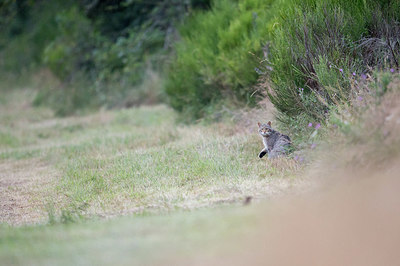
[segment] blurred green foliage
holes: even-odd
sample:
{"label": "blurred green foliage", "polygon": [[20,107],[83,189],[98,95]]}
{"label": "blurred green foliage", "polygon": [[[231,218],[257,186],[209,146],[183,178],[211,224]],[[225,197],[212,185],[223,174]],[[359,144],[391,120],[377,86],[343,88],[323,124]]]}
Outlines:
{"label": "blurred green foliage", "polygon": [[57,29],[55,21],[55,15],[58,10],[62,10],[68,8],[71,4],[71,0],[38,1],[18,0],[4,0],[0,5],[0,70],[3,72],[22,73],[24,70],[28,70],[36,67],[42,63],[42,53],[46,46],[54,39],[57,34]]}
{"label": "blurred green foliage", "polygon": [[115,0],[111,1],[89,0],[46,1],[8,0],[0,5],[0,14],[8,14],[0,20],[0,27],[6,30],[1,33],[2,41],[0,45],[1,71],[25,74],[27,70],[33,71],[44,66],[48,68],[61,82],[60,88],[43,88],[34,103],[50,105],[61,115],[65,115],[85,107],[102,106],[130,105],[145,101],[148,97],[156,98],[154,90],[147,92],[141,85],[152,72],[161,72],[162,66],[171,50],[171,46],[177,36],[176,25],[195,8],[208,8],[209,0],[165,0],[146,1],[136,0]]}
{"label": "blurred green foliage", "polygon": [[45,48],[43,52],[43,63],[48,66],[53,73],[62,80],[70,79],[74,72],[78,70],[89,71],[94,68],[94,50],[99,46],[101,37],[92,29],[90,22],[78,9],[76,6],[58,13],[55,19],[57,30],[57,35]]}

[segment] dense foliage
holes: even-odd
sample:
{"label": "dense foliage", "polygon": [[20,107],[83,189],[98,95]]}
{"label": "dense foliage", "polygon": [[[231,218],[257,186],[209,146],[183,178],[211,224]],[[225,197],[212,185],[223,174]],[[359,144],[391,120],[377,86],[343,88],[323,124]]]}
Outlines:
{"label": "dense foliage", "polygon": [[267,39],[270,22],[273,17],[271,6],[272,1],[258,0],[232,1],[226,0],[213,1],[212,12],[201,12],[197,14],[181,27],[180,31],[182,39],[176,46],[176,58],[169,68],[170,70],[166,90],[172,106],[181,111],[185,111],[189,115],[197,117],[204,115],[204,108],[214,101],[223,97],[235,98],[247,102],[254,102],[254,98],[250,97],[252,91],[251,87],[257,81],[258,75],[254,70],[257,65]]}
{"label": "dense foliage", "polygon": [[64,10],[71,5],[71,0],[61,1],[42,1],[10,0],[5,0],[0,3],[0,68],[1,72],[16,73],[20,73],[34,68],[42,63],[42,53],[44,49],[54,38],[57,34],[57,30],[55,22],[55,18],[56,10]]}
{"label": "dense foliage", "polygon": [[[4,0],[0,5],[0,65],[1,71],[22,72],[45,66],[61,81],[59,88],[43,90],[38,95],[35,103],[52,105],[59,114],[66,114],[87,106],[129,106],[141,103],[151,103],[161,98],[165,99],[188,120],[206,116],[224,101],[254,104],[260,95],[267,95],[278,110],[278,119],[295,129],[297,121],[324,121],[335,104],[346,101],[358,93],[356,83],[377,68],[396,71],[399,67],[400,57],[400,0],[354,0],[304,0],[193,0],[189,1],[171,0],[144,1],[140,0],[82,0],[52,1]],[[159,97],[164,91],[167,97]]]}
{"label": "dense foliage", "polygon": [[400,1],[378,1],[358,0],[354,1],[336,0],[323,1],[317,0],[282,0],[278,1],[260,0],[231,1],[215,0],[211,12],[200,13],[195,16],[181,29],[182,41],[176,45],[177,55],[171,66],[166,89],[173,107],[195,117],[202,116],[210,105],[228,96],[247,102],[254,101],[254,85],[258,84],[267,91],[269,97],[279,112],[278,118],[288,124],[298,120],[323,120],[329,111],[331,105],[348,99],[353,92],[351,84],[365,74],[376,68],[398,68],[400,42],[399,13]]}
{"label": "dense foliage", "polygon": [[[175,29],[176,25],[195,8],[207,8],[209,4],[208,0],[197,0],[187,1],[171,0],[163,1],[119,0],[107,1],[91,0],[43,1],[10,0],[0,7],[0,12],[10,14],[1,21],[0,25],[8,30],[3,33],[4,44],[0,49],[0,55],[5,63],[1,70],[14,72],[45,66],[62,82],[61,88],[41,92],[35,103],[52,105],[59,114],[67,114],[79,108],[90,106],[100,106],[131,105],[137,102],[150,102],[155,100],[160,92],[160,87],[149,91],[140,84],[161,71],[161,66],[170,52],[172,43],[176,40],[177,33]],[[11,21],[15,23],[6,24]]]}
{"label": "dense foliage", "polygon": [[357,93],[351,85],[371,70],[375,68],[398,68],[400,37],[400,14],[399,10],[400,1],[347,1],[337,0],[325,1],[310,0],[306,1],[294,1],[281,20],[281,25],[275,31],[271,43],[271,53],[270,57],[272,70],[268,72],[267,78],[273,82],[269,92],[269,97],[281,114],[280,118],[284,120],[306,115],[312,119],[323,120],[330,106],[342,101],[347,101],[352,94]]}

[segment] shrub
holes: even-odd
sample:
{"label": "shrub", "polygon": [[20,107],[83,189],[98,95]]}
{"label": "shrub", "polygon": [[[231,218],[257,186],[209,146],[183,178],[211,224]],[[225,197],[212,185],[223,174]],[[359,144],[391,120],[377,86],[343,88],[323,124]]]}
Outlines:
{"label": "shrub", "polygon": [[[61,81],[61,87],[50,89],[42,89],[34,103],[50,105],[60,114],[69,114],[83,107],[118,106],[144,102],[154,102],[157,94],[154,89],[160,87],[152,85],[152,90],[147,93],[141,84],[149,75],[155,77],[152,72],[161,72],[163,63],[171,50],[171,46],[175,39],[175,25],[195,8],[207,8],[210,0],[192,0],[186,1],[174,0],[136,1],[129,0],[101,1],[60,0],[48,1],[41,0],[35,1],[13,1],[7,0],[0,4],[0,70],[5,70],[22,75],[26,73],[25,69],[35,71],[44,66],[50,69]],[[154,78],[151,83],[159,78]]]}
{"label": "shrub", "polygon": [[[161,86],[157,86],[153,83],[159,79],[159,74],[153,74],[162,72],[162,66],[171,50],[171,44],[174,40],[174,28],[184,15],[190,12],[191,7],[206,7],[209,0],[189,1],[184,2],[176,0],[144,2],[122,0],[110,2],[99,2],[94,6],[85,6],[85,14],[80,10],[71,9],[65,14],[59,16],[71,25],[66,32],[61,22],[59,36],[48,48],[46,55],[58,56],[63,67],[55,65],[54,72],[63,72],[70,76],[60,75],[64,83],[63,90],[64,98],[68,98],[70,105],[58,105],[63,111],[59,114],[72,112],[84,106],[105,106],[109,107],[124,106],[130,106],[142,103],[153,103],[159,100]],[[142,84],[151,84],[151,88],[147,89]]]}
{"label": "shrub", "polygon": [[54,39],[57,34],[57,29],[54,14],[71,6],[73,0],[35,1],[15,1],[5,0],[4,3],[0,3],[0,70],[3,72],[10,72],[16,74],[26,74],[26,70],[32,70],[42,65],[42,53],[47,44]]}
{"label": "shrub", "polygon": [[57,37],[51,42],[47,46],[44,51],[43,56],[44,63],[49,67],[52,72],[62,80],[73,79],[73,75],[80,70],[86,71],[94,67],[94,57],[92,51],[98,46],[96,42],[99,37],[91,26],[89,21],[76,6],[72,8],[61,12],[56,16],[57,30],[58,30]]}
{"label": "shrub", "polygon": [[266,43],[272,20],[274,17],[273,0],[249,0],[239,1],[217,0],[212,3],[211,12],[199,12],[187,20],[180,29],[181,40],[176,46],[176,56],[168,67],[168,75],[166,83],[166,90],[171,106],[191,117],[197,118],[204,115],[206,106],[218,101],[225,97],[235,98],[248,103],[255,103],[255,97],[250,97],[254,91],[250,89],[259,77],[254,69],[258,64],[259,58],[263,54],[262,49]]}
{"label": "shrub", "polygon": [[[292,123],[296,117],[308,116],[310,120],[323,120],[327,116],[329,108],[341,101],[346,102],[352,91],[351,83],[363,73],[368,72],[370,68],[398,67],[399,54],[396,46],[400,44],[399,39],[399,34],[398,12],[400,1],[366,1],[362,0],[352,1],[335,0],[325,1],[314,0],[302,1],[294,0],[292,6],[281,15],[279,25],[275,30],[271,41],[270,66],[273,70],[269,72],[266,78],[271,79],[272,85],[269,91],[269,97],[279,112],[278,118],[285,123]],[[299,95],[299,87],[304,89],[303,95]]]}

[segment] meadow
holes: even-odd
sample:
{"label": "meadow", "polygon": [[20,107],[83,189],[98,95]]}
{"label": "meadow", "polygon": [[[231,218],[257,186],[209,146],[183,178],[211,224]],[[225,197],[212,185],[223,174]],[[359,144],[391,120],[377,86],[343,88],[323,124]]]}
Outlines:
{"label": "meadow", "polygon": [[[238,230],[247,218],[242,216],[241,210],[247,197],[251,197],[253,202],[283,196],[302,182],[293,178],[301,167],[291,158],[282,164],[266,167],[268,162],[257,157],[260,147],[256,124],[247,129],[240,123],[227,122],[209,125],[183,125],[176,122],[176,113],[166,106],[160,105],[118,110],[104,110],[90,114],[57,119],[51,109],[31,106],[35,95],[34,90],[19,89],[2,95],[1,102],[1,202],[1,245],[0,260],[7,264],[44,263],[71,263],[70,257],[81,245],[93,245],[93,250],[82,257],[77,253],[74,262],[80,263],[101,261],[107,263],[102,256],[93,261],[92,256],[96,251],[97,241],[83,244],[81,235],[88,239],[97,238],[99,231],[112,229],[112,239],[106,245],[115,246],[115,241],[121,241],[134,249],[131,259],[137,256],[145,261],[154,258],[146,253],[159,244],[166,249],[171,238],[177,243],[186,239],[195,245],[229,232]],[[126,234],[128,229],[134,237],[126,243],[120,237]],[[58,241],[59,234],[65,235],[66,239]],[[129,216],[113,220],[107,219],[120,216]],[[107,232],[103,237],[110,238]]]}
{"label": "meadow", "polygon": [[[398,194],[400,149],[399,0],[328,0],[225,0],[85,1],[5,0],[0,5],[0,265],[11,265],[137,265],[245,265],[391,265],[400,260],[397,249],[399,245],[400,201]],[[274,128],[292,139],[292,154],[278,159],[257,158],[263,146],[256,123],[271,121]]]}
{"label": "meadow", "polygon": [[[395,260],[396,233],[397,216],[396,175],[399,156],[398,119],[398,79],[393,75],[388,94],[376,101],[373,97],[363,99],[369,105],[357,104],[337,112],[334,120],[337,126],[331,128],[315,150],[306,150],[307,162],[301,162],[293,156],[272,161],[256,158],[261,142],[252,121],[268,115],[266,111],[243,112],[240,120],[208,124],[185,125],[177,122],[174,111],[162,105],[116,110],[107,110],[65,118],[56,118],[52,109],[32,107],[33,90],[15,90],[1,96],[1,192],[0,261],[8,265],[79,264],[194,264],[209,263],[240,264],[247,260],[261,265],[265,260],[293,262],[297,258],[306,264],[310,262],[305,249],[303,253],[295,251],[304,248],[300,240],[307,236],[320,253],[317,261],[322,262],[329,258],[329,249],[341,253],[337,246],[345,231],[354,254],[348,262],[361,265],[364,251],[372,247],[376,252],[371,254],[371,260],[376,261],[388,255]],[[289,242],[280,240],[283,235],[291,244],[288,251],[293,255],[288,257],[281,253]],[[384,225],[386,229],[374,236],[369,228]],[[341,255],[336,258],[338,263],[347,257]],[[329,236],[330,241],[326,242],[324,236]]]}
{"label": "meadow", "polygon": [[[22,210],[13,210],[1,219],[5,222],[20,223],[32,215],[37,218],[29,222],[59,219],[65,222],[91,216],[107,217],[123,214],[155,212],[166,212],[177,209],[190,209],[242,201],[248,196],[257,197],[273,196],[291,185],[290,170],[281,174],[274,166],[265,172],[266,161],[257,160],[257,153],[260,148],[260,141],[254,124],[252,133],[232,123],[221,123],[210,126],[198,125],[187,126],[176,124],[174,111],[163,105],[111,111],[103,111],[93,114],[64,118],[54,118],[50,109],[31,107],[30,102],[34,94],[26,90],[19,90],[8,95],[2,101],[2,132],[1,155],[4,177],[8,180],[3,186],[6,209],[14,204],[12,198],[21,198],[25,205]],[[294,170],[296,163],[292,162]],[[24,187],[21,192],[18,187]]]}

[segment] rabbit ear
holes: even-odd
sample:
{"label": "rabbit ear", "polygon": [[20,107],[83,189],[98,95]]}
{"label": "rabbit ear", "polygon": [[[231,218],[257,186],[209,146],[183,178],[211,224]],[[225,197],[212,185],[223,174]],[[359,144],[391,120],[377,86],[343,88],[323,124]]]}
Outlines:
{"label": "rabbit ear", "polygon": [[257,123],[260,128],[261,124],[261,123],[259,122]]}
{"label": "rabbit ear", "polygon": [[270,120],[267,124],[270,126],[271,126],[271,122]]}

